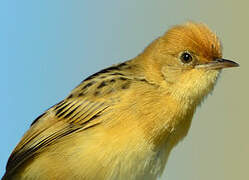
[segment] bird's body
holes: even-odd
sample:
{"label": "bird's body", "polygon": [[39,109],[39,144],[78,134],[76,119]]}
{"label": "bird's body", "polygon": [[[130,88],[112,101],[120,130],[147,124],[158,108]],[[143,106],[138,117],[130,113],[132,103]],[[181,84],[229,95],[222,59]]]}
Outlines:
{"label": "bird's body", "polygon": [[[175,27],[175,31],[170,31],[164,36],[157,39],[141,54],[133,59],[103,70],[87,78],[62,101],[49,109],[34,122],[15,149],[9,159],[6,170],[5,179],[64,179],[103,180],[154,180],[163,172],[170,151],[188,132],[195,109],[202,100],[213,88],[220,71],[216,69],[207,69],[200,67],[213,59],[221,58],[221,51],[219,42],[216,36],[209,31],[205,25],[190,23],[184,26]],[[182,51],[195,54],[196,62],[187,65],[180,62],[175,62]],[[182,27],[186,35],[182,37],[176,37],[178,31],[182,31]],[[182,42],[185,36],[189,38],[187,45]],[[200,33],[202,38],[197,39]]]}

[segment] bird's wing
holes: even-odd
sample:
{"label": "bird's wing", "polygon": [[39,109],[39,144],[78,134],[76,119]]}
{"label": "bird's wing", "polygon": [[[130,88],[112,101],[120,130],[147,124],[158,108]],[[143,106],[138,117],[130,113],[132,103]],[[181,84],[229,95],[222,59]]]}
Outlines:
{"label": "bird's wing", "polygon": [[44,148],[52,143],[55,143],[59,139],[70,134],[80,131],[85,130],[97,125],[102,122],[98,117],[107,112],[110,105],[103,101],[93,101],[85,99],[75,100],[77,99],[68,100],[66,99],[48,111],[38,120],[31,127],[26,133],[20,142],[12,153],[8,161],[7,165],[6,170],[14,169],[34,155],[42,151]]}
{"label": "bird's wing", "polygon": [[[49,145],[70,134],[89,129],[101,123],[103,118],[98,118],[109,112],[112,108],[119,96],[117,96],[117,91],[123,87],[128,85],[131,81],[125,78],[121,73],[113,72],[113,70],[118,70],[118,68],[113,67],[103,70],[91,76],[84,81],[77,87],[76,87],[68,97],[48,110],[34,121],[17,146],[12,153],[7,163],[6,172],[11,173],[30,158],[43,150]],[[106,75],[111,73],[115,75],[112,77]]]}

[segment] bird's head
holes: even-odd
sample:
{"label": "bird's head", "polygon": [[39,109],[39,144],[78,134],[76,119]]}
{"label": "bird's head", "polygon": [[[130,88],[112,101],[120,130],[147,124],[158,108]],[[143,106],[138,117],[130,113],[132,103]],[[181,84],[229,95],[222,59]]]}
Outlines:
{"label": "bird's head", "polygon": [[152,44],[147,47],[142,55],[146,59],[144,62],[148,77],[154,81],[166,86],[170,93],[179,98],[186,98],[191,99],[197,103],[212,90],[214,86],[221,69],[225,68],[238,66],[238,64],[230,60],[222,59],[222,47],[219,39],[205,24],[188,22],[187,24],[175,26],[170,29],[161,37],[155,40]]}

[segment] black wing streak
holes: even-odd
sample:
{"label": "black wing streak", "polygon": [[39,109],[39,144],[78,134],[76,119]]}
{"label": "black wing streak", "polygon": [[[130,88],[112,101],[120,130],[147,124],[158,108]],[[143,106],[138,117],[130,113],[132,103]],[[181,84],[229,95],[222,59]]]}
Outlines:
{"label": "black wing streak", "polygon": [[112,66],[104,69],[96,73],[95,73],[92,75],[88,77],[84,80],[81,82],[87,81],[94,78],[95,77],[101,74],[102,74],[115,70],[120,70],[124,65],[125,67],[126,63],[120,63],[122,64],[118,64],[117,66]]}

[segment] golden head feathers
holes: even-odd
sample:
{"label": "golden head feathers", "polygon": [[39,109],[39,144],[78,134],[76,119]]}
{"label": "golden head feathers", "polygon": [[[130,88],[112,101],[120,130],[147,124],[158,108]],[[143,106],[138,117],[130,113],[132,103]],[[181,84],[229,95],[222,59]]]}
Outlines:
{"label": "golden head feathers", "polygon": [[166,32],[162,39],[166,41],[167,45],[167,50],[170,52],[184,51],[189,51],[202,57],[201,60],[206,61],[211,61],[222,57],[222,48],[221,43],[216,34],[211,31],[208,27],[208,26],[202,23],[197,23],[189,22],[183,25],[179,25],[175,26]]}

